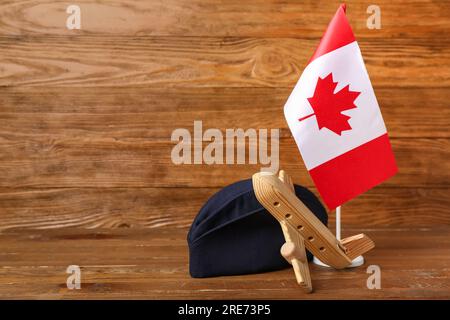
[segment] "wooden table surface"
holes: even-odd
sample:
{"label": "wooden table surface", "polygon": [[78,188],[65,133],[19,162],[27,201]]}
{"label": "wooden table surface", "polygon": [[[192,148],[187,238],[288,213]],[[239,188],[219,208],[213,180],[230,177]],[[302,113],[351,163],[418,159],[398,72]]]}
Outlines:
{"label": "wooden table surface", "polygon": [[[188,255],[186,240],[187,230],[170,228],[132,230],[128,229],[95,230],[77,229],[32,230],[17,232],[13,231],[0,234],[0,254],[3,264],[0,270],[0,290],[3,298],[60,299],[98,299],[102,298],[125,299],[328,299],[416,299],[423,298],[448,299],[450,287],[450,248],[449,227],[435,228],[386,228],[345,230],[344,234],[353,234],[362,230],[371,236],[378,246],[365,256],[367,266],[339,271],[310,264],[314,293],[310,294],[304,293],[297,284],[292,269],[251,275],[200,279],[192,279],[188,274]],[[69,290],[66,286],[66,267],[72,264],[79,264],[81,268],[81,290]],[[378,265],[381,270],[381,289],[368,290],[366,282],[370,274],[365,272],[368,265]]]}
{"label": "wooden table surface", "polygon": [[[256,275],[198,280],[188,276],[186,237],[187,229],[201,206],[214,192],[235,181],[248,178],[260,169],[260,165],[174,165],[170,157],[172,148],[171,133],[178,128],[186,128],[192,132],[194,120],[203,120],[203,128],[269,128],[280,128],[280,165],[299,183],[316,191],[301,159],[283,116],[282,107],[313,52],[326,26],[339,5],[339,1],[191,0],[114,1],[78,0],[81,10],[81,30],[67,30],[67,2],[30,0],[18,1],[0,1],[0,298],[407,298],[449,298],[450,220],[450,40],[450,7],[447,1],[415,0],[396,1],[380,0],[382,28],[370,31],[366,26],[368,1],[347,1],[347,15],[360,45],[389,133],[399,168],[395,177],[343,206],[343,224],[348,234],[366,231],[375,241],[377,247],[367,255],[367,263],[380,265],[382,272],[382,290],[368,290],[365,285],[368,275],[365,268],[336,272],[311,265],[315,294],[306,296],[298,291],[291,270]],[[82,290],[67,290],[65,269],[70,264],[80,265],[82,270]],[[334,214],[330,213],[331,227],[334,222]]]}

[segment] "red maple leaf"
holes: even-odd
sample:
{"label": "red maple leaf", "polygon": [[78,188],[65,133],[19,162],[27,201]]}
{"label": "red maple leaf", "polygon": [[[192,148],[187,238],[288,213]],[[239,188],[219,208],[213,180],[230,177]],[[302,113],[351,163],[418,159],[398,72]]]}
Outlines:
{"label": "red maple leaf", "polygon": [[314,111],[314,113],[299,119],[301,121],[314,115],[316,116],[319,130],[325,127],[339,135],[344,131],[352,129],[348,121],[350,117],[341,113],[344,111],[358,107],[354,103],[354,101],[362,92],[350,91],[348,85],[336,93],[334,91],[338,83],[333,81],[332,73],[331,73],[323,79],[319,77],[318,79],[313,97],[307,98]]}

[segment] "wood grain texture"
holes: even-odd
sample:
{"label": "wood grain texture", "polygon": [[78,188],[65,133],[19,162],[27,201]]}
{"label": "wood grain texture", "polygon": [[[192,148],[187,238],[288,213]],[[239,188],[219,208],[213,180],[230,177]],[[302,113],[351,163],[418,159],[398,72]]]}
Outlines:
{"label": "wood grain texture", "polygon": [[[250,177],[254,173],[267,166],[259,165],[194,164],[176,165],[172,163],[171,152],[176,142],[150,141],[140,138],[121,139],[117,137],[102,138],[60,137],[55,135],[22,137],[14,135],[2,138],[2,147],[3,151],[0,155],[0,187],[132,187],[221,187],[239,180]],[[450,139],[392,139],[392,143],[400,171],[396,176],[383,184],[387,186],[404,187],[431,187],[448,186],[450,179],[450,164],[447,160],[450,150]],[[300,158],[298,150],[292,138],[280,139],[280,168],[288,171],[296,182],[309,187],[314,185]]]}
{"label": "wood grain texture", "polygon": [[309,268],[306,250],[303,238],[297,233],[295,229],[289,226],[285,221],[281,221],[280,225],[284,236],[285,242],[280,249],[280,253],[291,265],[295,275],[297,283],[306,293],[311,293],[313,289],[312,286]]}
{"label": "wood grain texture", "polygon": [[[416,299],[424,298],[448,299],[450,290],[450,247],[449,228],[421,229],[402,228],[343,230],[345,235],[363,231],[373,238],[378,247],[365,256],[367,265],[375,264],[380,266],[382,279],[380,290],[369,290],[366,286],[367,277],[366,268],[359,268],[337,271],[310,265],[315,292],[311,294],[303,293],[296,282],[291,269],[274,272],[241,276],[193,279],[188,275],[188,254],[185,229],[115,230],[58,229],[54,230],[15,231],[0,234],[0,296],[4,298],[77,299],[110,298],[121,299],[217,299],[231,296],[235,299]],[[79,264],[82,272],[81,290],[67,290],[66,285],[66,267],[72,264]]]}
{"label": "wood grain texture", "polygon": [[[310,187],[317,195],[281,113],[284,104],[338,6],[339,1],[191,0],[120,1],[79,0],[82,16],[82,31],[65,29],[67,1],[6,0],[0,2],[0,298],[230,298],[386,298],[449,298],[450,248],[448,226],[450,222],[450,129],[450,39],[450,7],[446,1],[418,0],[392,1],[380,0],[382,27],[379,31],[366,29],[368,2],[347,0],[347,14],[361,48],[391,139],[399,168],[397,176],[344,205],[343,210],[344,236],[364,232],[376,242],[376,248],[366,255],[367,263],[382,266],[382,290],[367,290],[365,268],[335,273],[312,265],[312,276],[316,293],[308,296],[301,294],[290,270],[266,274],[210,279],[191,279],[188,274],[187,229],[201,206],[214,193],[227,184],[247,178],[260,169],[259,165],[196,165],[174,166],[170,158],[172,131],[177,128],[192,129],[194,120],[202,120],[204,128],[280,128],[281,168],[286,169],[295,182]],[[81,264],[84,278],[81,291],[68,291],[65,286],[67,265]],[[330,213],[330,228],[334,227],[334,214]]]}
{"label": "wood grain texture", "polygon": [[340,242],[346,249],[346,254],[352,261],[359,256],[364,255],[370,250],[372,250],[375,246],[374,242],[366,235],[361,233],[353,236],[351,236],[341,240]]}
{"label": "wood grain texture", "polygon": [[[209,87],[276,87],[293,88],[317,45],[317,40],[286,38],[263,38],[171,37],[142,37],[134,38],[118,36],[114,37],[84,36],[73,37],[53,36],[41,37],[0,37],[0,49],[2,53],[0,86],[76,86],[89,87],[112,86]],[[372,81],[379,86],[401,86],[440,87],[450,85],[449,65],[450,53],[450,39],[438,37],[423,39],[373,39],[365,41],[361,38],[359,43]]]}
{"label": "wood grain texture", "polygon": [[[0,231],[20,229],[97,228],[111,229],[174,228],[188,228],[205,201],[220,189],[214,188],[81,188],[21,189],[1,188],[0,193],[1,212],[0,219]],[[436,225],[450,225],[450,216],[447,211],[450,206],[450,188],[444,188],[389,188],[377,187],[360,196],[343,206],[342,222],[344,226],[396,227],[424,227]],[[329,216],[330,229],[334,228],[335,215],[330,211]],[[311,189],[317,194],[317,190]]]}
{"label": "wood grain texture", "polygon": [[[341,1],[319,0],[298,1],[256,0],[247,1],[233,0],[226,1],[220,0],[159,0],[145,1],[133,0],[121,1],[79,0],[75,2],[80,6],[82,14],[82,29],[75,32],[85,35],[91,34],[140,36],[145,35],[170,36],[202,36],[279,37],[296,37],[305,36],[320,38],[322,34]],[[382,26],[381,30],[369,30],[366,26],[368,2],[348,0],[347,5],[347,15],[355,33],[361,37],[382,38],[427,36],[431,33],[446,34],[450,29],[450,24],[447,18],[450,14],[450,9],[445,1],[417,0],[392,1],[386,0],[379,0],[375,3],[381,8]],[[74,33],[63,27],[68,16],[65,12],[68,5],[67,1],[42,1],[28,0],[19,2],[10,0],[0,3],[0,34],[21,36],[34,35],[70,35]]]}
{"label": "wood grain texture", "polygon": [[[291,88],[197,88],[193,90],[189,88],[154,88],[150,87],[128,88],[68,88],[46,87],[20,87],[5,87],[1,89],[2,103],[0,109],[0,136],[8,136],[19,134],[65,136],[138,138],[149,140],[168,140],[175,128],[186,128],[192,130],[194,120],[202,120],[204,129],[217,128],[223,130],[230,128],[280,128],[280,137],[291,136],[282,112],[283,107],[290,93]],[[391,138],[450,138],[450,109],[447,104],[450,99],[450,91],[446,88],[423,88],[401,87],[397,88],[385,87],[375,87],[376,93]]]}

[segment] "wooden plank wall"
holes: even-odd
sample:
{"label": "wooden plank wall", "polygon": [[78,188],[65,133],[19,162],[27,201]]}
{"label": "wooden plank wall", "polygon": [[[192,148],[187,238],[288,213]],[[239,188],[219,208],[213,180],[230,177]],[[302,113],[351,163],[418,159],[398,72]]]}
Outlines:
{"label": "wooden plank wall", "polygon": [[[81,227],[92,228],[160,228],[166,226],[187,227],[204,201],[220,188],[235,181],[249,177],[260,168],[254,165],[172,165],[170,133],[177,128],[192,129],[194,120],[202,120],[204,128],[281,128],[280,148],[281,166],[291,174],[296,182],[312,188],[312,183],[306,172],[283,117],[282,107],[338,5],[339,1],[193,0],[113,1],[77,0],[82,9],[82,30],[65,29],[67,1],[0,1],[0,229]],[[416,0],[399,1],[378,0],[382,15],[382,30],[366,29],[366,10],[371,1],[347,1],[348,16],[358,40],[388,128],[400,170],[397,176],[344,206],[344,225],[385,226],[424,226],[450,223],[450,107],[450,37],[450,7],[446,1]]]}

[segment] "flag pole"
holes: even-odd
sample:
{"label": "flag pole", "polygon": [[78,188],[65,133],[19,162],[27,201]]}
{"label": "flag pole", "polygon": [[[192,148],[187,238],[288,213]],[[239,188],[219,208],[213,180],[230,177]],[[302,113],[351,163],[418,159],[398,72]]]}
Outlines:
{"label": "flag pole", "polygon": [[[341,206],[337,206],[335,211],[336,217],[336,235],[337,240],[341,241]],[[364,260],[363,256],[357,256],[348,267],[349,268],[356,267],[360,266],[364,264]],[[317,258],[314,255],[313,262],[313,263],[322,266],[329,267],[329,266],[325,264]]]}
{"label": "flag pole", "polygon": [[[337,206],[339,207],[336,207],[336,237],[339,242],[342,238],[341,237],[341,206]],[[358,256],[353,260],[351,265],[348,267],[356,267],[360,266],[364,264],[364,260],[363,256]]]}
{"label": "flag pole", "polygon": [[341,240],[341,206],[338,206],[336,209],[336,236],[337,240]]}

